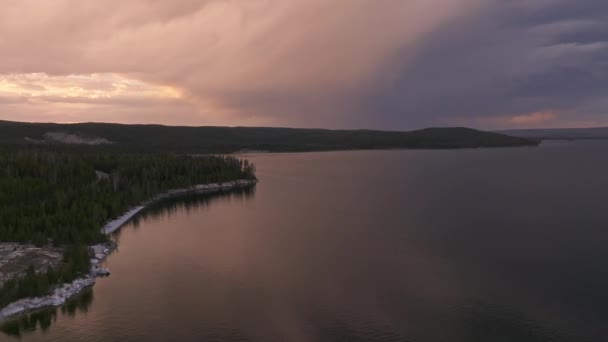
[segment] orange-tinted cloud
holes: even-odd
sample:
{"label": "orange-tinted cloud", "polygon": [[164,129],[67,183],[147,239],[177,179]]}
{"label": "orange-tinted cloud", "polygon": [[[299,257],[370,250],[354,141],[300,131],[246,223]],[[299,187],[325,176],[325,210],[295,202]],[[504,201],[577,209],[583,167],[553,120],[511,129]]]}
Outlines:
{"label": "orange-tinted cloud", "polygon": [[545,110],[546,111],[541,111],[525,114],[520,115],[516,115],[510,118],[510,122],[514,124],[523,125],[535,125],[540,123],[544,123],[550,121],[552,121],[558,118],[558,116],[555,111]]}
{"label": "orange-tinted cloud", "polygon": [[[120,0],[96,1],[63,0],[49,1],[24,0],[2,5],[0,12],[0,77],[26,79],[15,88],[3,91],[30,99],[46,92],[68,94],[72,103],[83,98],[82,105],[49,112],[48,120],[62,121],[79,117],[84,121],[102,121],[115,119],[113,112],[125,112],[119,97],[106,94],[117,91],[110,79],[101,87],[111,89],[92,92],[86,89],[92,75],[110,75],[142,84],[151,89],[171,89],[180,94],[181,105],[190,107],[191,124],[230,124],[255,123],[320,126],[354,110],[346,99],[357,95],[398,52],[409,51],[413,54],[418,43],[451,18],[467,14],[478,5],[479,0],[416,0],[410,1],[370,0],[254,0],[248,1],[226,0],[124,1]],[[40,116],[39,108],[23,104],[0,111],[1,119],[30,119]],[[91,100],[104,98],[106,115],[99,115]],[[157,116],[153,120],[167,123],[176,123],[169,109],[163,119]],[[27,78],[46,74],[34,82]],[[125,117],[120,121],[132,121],[134,117]],[[60,79],[63,85],[56,87]]]}
{"label": "orange-tinted cloud", "polygon": [[[494,129],[503,127],[550,124],[572,126],[582,122],[606,123],[605,89],[608,85],[608,24],[604,18],[608,8],[606,0],[503,1],[499,0],[121,0],[90,1],[72,0],[0,0],[0,79],[10,79],[11,85],[0,85],[0,119],[17,120],[154,122],[170,124],[263,125],[404,129],[443,125],[448,123]],[[115,88],[112,76],[130,82],[128,91]],[[578,113],[551,118],[544,108],[558,108],[561,113]],[[90,75],[106,75],[94,81]]]}

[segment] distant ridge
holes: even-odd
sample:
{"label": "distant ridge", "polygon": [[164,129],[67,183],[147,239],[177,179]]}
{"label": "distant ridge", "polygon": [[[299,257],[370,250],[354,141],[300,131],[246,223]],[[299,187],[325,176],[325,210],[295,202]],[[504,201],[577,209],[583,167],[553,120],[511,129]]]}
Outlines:
{"label": "distant ridge", "polygon": [[517,137],[540,140],[571,140],[594,139],[608,139],[608,127],[596,127],[592,128],[566,128],[544,129],[530,129],[508,130],[498,131],[496,132]]}
{"label": "distant ridge", "polygon": [[[133,125],[102,123],[59,124],[51,123],[29,123],[6,121],[0,121],[0,144],[20,145],[29,144],[63,145],[67,143],[94,145],[99,148],[135,151],[192,153],[231,153],[239,151],[297,152],[314,151],[369,149],[440,149],[519,146],[538,146],[539,140],[511,136],[494,132],[487,132],[463,127],[445,128],[430,128],[406,132],[367,130],[340,130],[254,127],[226,127],[206,126],[200,127],[149,125]],[[69,137],[62,140],[56,137]]]}

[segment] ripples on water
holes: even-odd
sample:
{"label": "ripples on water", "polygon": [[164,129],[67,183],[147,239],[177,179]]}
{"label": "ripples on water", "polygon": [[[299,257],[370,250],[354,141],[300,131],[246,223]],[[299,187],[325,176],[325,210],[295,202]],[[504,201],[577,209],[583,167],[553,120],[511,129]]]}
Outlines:
{"label": "ripples on water", "polygon": [[255,189],[210,197],[186,197],[154,206],[115,236],[120,248],[105,263],[114,273],[94,286],[90,299],[65,309],[20,319],[2,330],[25,341],[382,341],[480,342],[603,341],[608,334],[608,296],[607,239],[603,224],[608,218],[605,205],[608,201],[608,145],[596,142],[551,144],[538,148],[448,151],[391,151],[253,155],[261,182]]}

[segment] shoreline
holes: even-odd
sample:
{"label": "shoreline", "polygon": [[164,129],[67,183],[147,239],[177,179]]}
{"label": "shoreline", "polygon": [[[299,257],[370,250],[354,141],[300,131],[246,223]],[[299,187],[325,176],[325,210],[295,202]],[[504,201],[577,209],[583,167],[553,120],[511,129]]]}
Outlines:
{"label": "shoreline", "polygon": [[[81,292],[85,289],[94,285],[97,277],[109,275],[111,271],[98,265],[117,247],[113,241],[108,243],[89,246],[92,255],[91,262],[91,268],[89,274],[57,288],[50,294],[44,297],[24,298],[10,304],[0,310],[0,322],[18,315],[47,307],[63,305],[68,300]],[[259,180],[245,180],[244,179],[226,182],[203,184],[181,189],[170,190],[166,193],[160,194],[145,202],[130,209],[119,217],[106,223],[101,229],[104,234],[109,235],[118,230],[144,209],[150,205],[161,200],[188,194],[210,194],[239,188],[243,188],[255,185]]]}
{"label": "shoreline", "polygon": [[236,180],[234,181],[197,185],[187,188],[171,190],[165,193],[160,194],[141,204],[132,208],[116,219],[108,222],[102,229],[103,234],[111,234],[120,228],[141,211],[150,205],[161,200],[177,196],[189,194],[209,194],[239,188],[247,187],[256,184],[258,180]]}
{"label": "shoreline", "polygon": [[[478,150],[491,150],[498,149],[521,148],[539,148],[543,141],[548,141],[546,140],[541,140],[538,144],[524,145],[487,146],[473,147],[456,147],[452,148],[432,147],[414,147],[376,148],[370,148],[366,149],[364,148],[342,149],[318,150],[276,151],[266,151],[244,152],[235,151],[227,154],[236,156],[243,155],[243,156],[252,155],[268,155],[295,154],[316,153],[352,152],[363,152],[386,151],[455,151]],[[608,140],[608,138],[604,139],[596,139],[599,140]]]}

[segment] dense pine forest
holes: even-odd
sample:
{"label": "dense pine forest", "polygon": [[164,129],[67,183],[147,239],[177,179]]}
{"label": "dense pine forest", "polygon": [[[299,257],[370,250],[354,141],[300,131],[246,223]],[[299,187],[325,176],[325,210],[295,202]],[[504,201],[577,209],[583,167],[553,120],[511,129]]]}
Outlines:
{"label": "dense pine forest", "polygon": [[44,147],[23,147],[19,148],[0,148],[0,234],[0,242],[32,243],[40,246],[52,244],[64,248],[64,261],[61,270],[51,270],[45,275],[37,274],[31,269],[23,277],[6,282],[0,292],[0,307],[20,298],[45,294],[49,292],[53,285],[71,281],[89,269],[88,245],[106,241],[107,237],[101,231],[101,227],[108,221],[115,218],[130,208],[170,189],[182,188],[197,184],[255,178],[255,167],[247,161],[228,156],[189,156],[169,154],[164,155],[105,152],[94,149],[78,149],[72,150]]}

